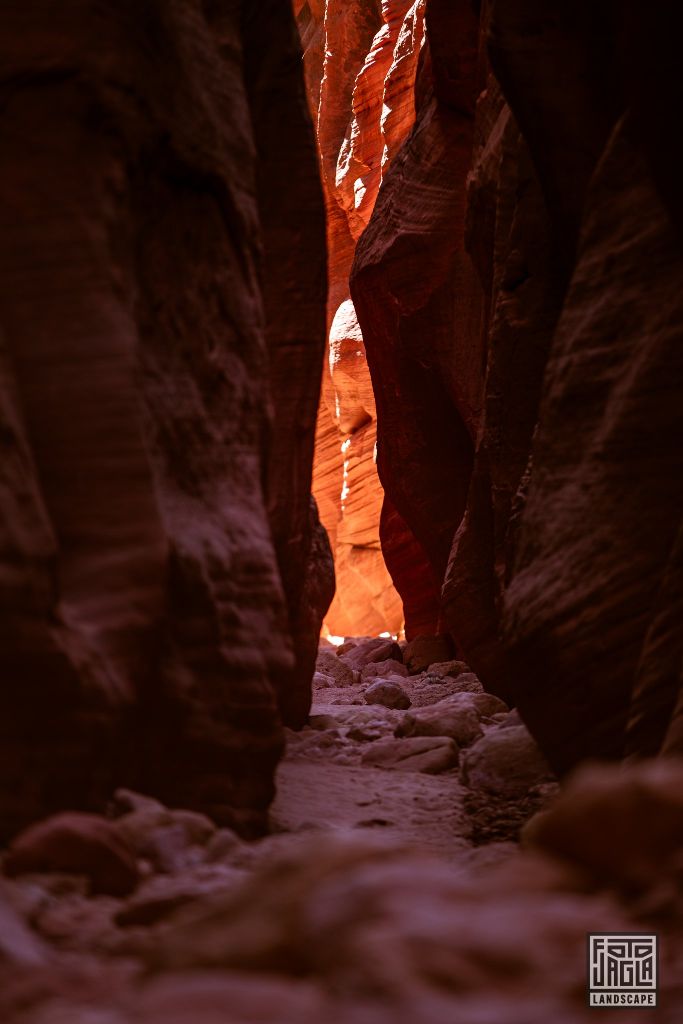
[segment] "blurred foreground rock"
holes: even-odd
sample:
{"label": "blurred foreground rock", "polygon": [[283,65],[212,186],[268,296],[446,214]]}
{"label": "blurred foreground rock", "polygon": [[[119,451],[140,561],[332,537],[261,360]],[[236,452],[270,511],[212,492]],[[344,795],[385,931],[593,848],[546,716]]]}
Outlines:
{"label": "blurred foreground rock", "polygon": [[[587,878],[585,856],[578,864],[565,849],[561,860],[542,852],[506,852],[489,866],[463,856],[461,864],[447,864],[430,854],[379,836],[353,832],[271,837],[250,848],[239,842],[225,851],[210,881],[206,859],[191,872],[197,883],[204,873],[204,889],[153,904],[137,894],[126,900],[111,900],[103,917],[96,899],[84,900],[79,918],[73,917],[68,952],[39,935],[49,922],[45,912],[28,911],[30,889],[57,905],[73,898],[48,889],[43,878],[0,885],[0,916],[3,922],[0,968],[0,1011],[4,1024],[191,1024],[224,1024],[225,1020],[281,1024],[288,1021],[389,1024],[395,1022],[485,1024],[578,1024],[593,1018],[585,1006],[585,940],[588,931],[634,931],[650,926],[630,917],[630,903],[601,891],[596,875]],[[683,1006],[680,907],[670,908],[666,921],[659,921],[663,1012],[657,1019],[672,1024]],[[662,833],[656,849],[666,858],[672,854],[671,837]],[[560,802],[554,811],[558,824],[565,813]],[[565,820],[569,828],[576,826],[576,815]],[[615,783],[604,777],[605,794]],[[651,864],[651,884],[659,882]]]}

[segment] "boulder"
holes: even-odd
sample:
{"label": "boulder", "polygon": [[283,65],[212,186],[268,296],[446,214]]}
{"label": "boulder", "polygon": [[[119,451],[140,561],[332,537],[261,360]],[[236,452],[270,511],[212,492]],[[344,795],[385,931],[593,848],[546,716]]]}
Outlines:
{"label": "boulder", "polygon": [[336,687],[338,684],[332,675],[318,671],[313,674],[312,683],[312,689],[314,690]]}
{"label": "boulder", "polygon": [[380,637],[366,640],[340,654],[340,659],[353,668],[360,671],[369,664],[384,662],[388,660],[403,661],[402,653],[398,644],[393,640]]}
{"label": "boulder", "polygon": [[209,843],[216,830],[214,823],[204,815],[192,811],[168,809],[156,801],[123,791],[115,794],[116,805],[124,807],[133,805],[131,810],[115,820],[114,825],[124,841],[137,856],[145,859],[159,872],[176,873],[197,863],[202,857],[201,849]]}
{"label": "boulder", "polygon": [[531,819],[524,834],[525,841],[532,846],[577,865],[599,884],[615,885],[631,892],[672,884],[679,876],[683,846],[683,762],[678,758],[637,762],[627,765],[587,765],[577,770],[550,808]]}
{"label": "boulder", "polygon": [[416,674],[429,668],[432,663],[443,664],[453,652],[453,645],[451,639],[446,635],[441,634],[432,636],[418,636],[407,644],[403,652],[403,660],[408,669],[410,675]]}
{"label": "boulder", "polygon": [[468,750],[462,761],[462,779],[471,789],[485,792],[502,798],[513,798],[527,794],[530,789],[553,777],[546,761],[528,730],[522,725],[512,727],[491,729]]}
{"label": "boulder", "polygon": [[462,673],[452,680],[449,676],[432,675],[431,669],[427,669],[420,677],[423,682],[436,687],[442,687],[447,684],[452,692],[458,692],[483,693],[483,687],[477,676],[473,673],[469,672]]}
{"label": "boulder", "polygon": [[389,678],[376,681],[365,690],[364,699],[367,704],[377,704],[394,709],[405,709],[410,707],[411,702],[410,698],[398,680]]}
{"label": "boulder", "polygon": [[458,766],[459,748],[453,739],[440,736],[427,737],[423,736],[404,739],[381,739],[374,743],[362,756],[362,764],[410,772],[421,772],[429,774],[438,774]]}
{"label": "boulder", "polygon": [[406,666],[394,658],[379,662],[374,662],[364,665],[361,671],[361,682],[367,682],[377,678],[381,678],[401,676],[407,676],[408,672]]}
{"label": "boulder", "polygon": [[94,815],[71,812],[65,812],[29,827],[14,840],[4,860],[3,870],[10,878],[33,873],[70,873],[87,876],[92,892],[123,896],[133,891],[138,884],[139,876],[133,850],[125,840],[116,823]]}
{"label": "boulder", "polygon": [[323,651],[318,654],[316,664],[318,673],[328,677],[334,680],[334,685],[341,687],[352,686],[357,681],[358,675],[349,664],[335,653],[331,651]]}
{"label": "boulder", "polygon": [[367,742],[393,734],[402,713],[380,704],[373,704],[368,706],[348,707],[335,707],[331,714],[316,715],[311,721],[315,728],[345,728],[348,738],[360,742]]}
{"label": "boulder", "polygon": [[470,668],[465,662],[458,660],[449,660],[447,661],[430,663],[427,670],[432,676],[457,678],[465,674],[472,674]]}
{"label": "boulder", "polygon": [[469,746],[484,735],[480,722],[481,713],[472,698],[480,695],[466,694],[457,694],[430,706],[415,709],[404,717],[396,730],[395,736],[447,736],[455,740],[461,748]]}

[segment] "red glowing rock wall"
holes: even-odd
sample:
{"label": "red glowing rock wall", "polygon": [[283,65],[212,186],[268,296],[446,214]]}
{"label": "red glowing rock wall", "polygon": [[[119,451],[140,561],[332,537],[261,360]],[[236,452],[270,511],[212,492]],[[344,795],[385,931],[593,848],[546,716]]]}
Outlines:
{"label": "red glowing rock wall", "polygon": [[314,489],[335,555],[337,593],[325,621],[331,633],[342,635],[397,631],[404,621],[401,601],[393,586],[380,550],[380,523],[383,495],[375,469],[376,409],[362,335],[349,291],[349,275],[358,238],[368,224],[384,175],[412,126],[415,114],[414,83],[424,32],[424,0],[384,0],[335,0],[325,5],[295,5],[304,46],[310,102],[316,122],[328,224],[329,283],[328,302],[328,365],[324,374],[316,447]]}

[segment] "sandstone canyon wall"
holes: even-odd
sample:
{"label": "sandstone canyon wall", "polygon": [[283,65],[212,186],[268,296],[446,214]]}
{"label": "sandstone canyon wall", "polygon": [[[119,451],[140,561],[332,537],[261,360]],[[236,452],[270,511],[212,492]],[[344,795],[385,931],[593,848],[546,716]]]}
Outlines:
{"label": "sandstone canyon wall", "polygon": [[195,3],[185,0],[99,4],[68,0],[3,6],[0,42],[2,61],[0,248],[2,462],[0,466],[0,819],[4,836],[29,819],[62,806],[100,807],[113,782],[137,785],[177,804],[196,807],[246,832],[263,829],[281,743],[280,715],[292,724],[305,719],[320,622],[333,593],[330,551],[310,498],[312,450],[324,343],[325,262],[323,209],[293,13],[285,0]]}
{"label": "sandstone canyon wall", "polygon": [[349,291],[349,276],[357,241],[369,222],[383,178],[412,126],[415,114],[414,83],[424,35],[424,0],[330,0],[325,3],[294,3],[304,47],[309,100],[316,124],[322,179],[326,202],[329,269],[328,314],[328,359],[324,375],[316,444],[314,488],[335,555],[337,593],[325,621],[330,633],[341,635],[370,634],[401,629],[404,615],[400,599],[392,584],[380,547],[380,523],[383,494],[375,468],[376,408],[363,339]]}
{"label": "sandstone canyon wall", "polygon": [[[637,4],[557,0],[294,0],[217,0],[103,4],[6,3],[2,13],[0,273],[0,818],[2,834],[62,806],[101,807],[113,784],[130,784],[249,832],[263,830],[284,724],[304,724],[320,625],[332,595],[332,556],[310,492],[315,439],[315,491],[335,552],[340,594],[326,623],[333,633],[372,633],[405,625],[408,639],[437,635],[464,657],[490,689],[516,703],[555,769],[565,771],[581,758],[682,752],[681,509],[682,151],[675,131],[682,100],[673,2],[663,3],[656,19]],[[326,283],[325,214],[330,273]]]}
{"label": "sandstone canyon wall", "polygon": [[369,222],[356,247],[350,287],[375,391],[379,475],[386,494],[381,543],[405,607],[407,635],[448,634],[488,687],[516,703],[555,768],[563,772],[580,759],[681,751],[680,530],[683,495],[680,449],[682,324],[681,201],[672,179],[681,162],[680,142],[666,127],[682,92],[674,48],[675,8],[668,3],[654,20],[635,3],[489,2],[427,0],[426,43],[417,65],[415,125],[387,168]]}

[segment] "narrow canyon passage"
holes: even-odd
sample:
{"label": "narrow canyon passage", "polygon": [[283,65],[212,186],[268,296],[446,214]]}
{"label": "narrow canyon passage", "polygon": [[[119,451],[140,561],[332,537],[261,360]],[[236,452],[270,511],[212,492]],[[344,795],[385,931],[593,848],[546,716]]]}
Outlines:
{"label": "narrow canyon passage", "polygon": [[103,0],[41,1],[0,10],[0,953],[0,1024],[583,1024],[609,1006],[609,1020],[678,1024],[683,1016],[683,461],[683,223],[680,112],[683,99],[675,5],[667,0],[654,13],[631,0]]}

